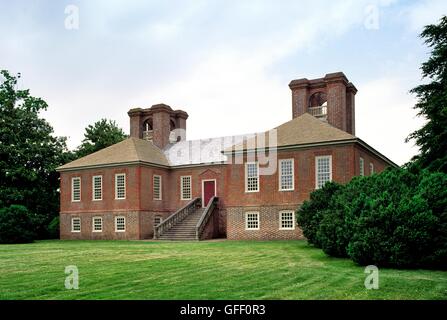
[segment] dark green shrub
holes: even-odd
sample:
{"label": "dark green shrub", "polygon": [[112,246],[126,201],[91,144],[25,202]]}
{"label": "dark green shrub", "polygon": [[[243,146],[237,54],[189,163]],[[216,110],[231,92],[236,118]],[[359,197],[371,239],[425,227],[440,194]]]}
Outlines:
{"label": "dark green shrub", "polygon": [[317,237],[317,232],[327,206],[332,197],[333,194],[342,188],[342,185],[332,182],[330,182],[325,184],[322,188],[311,193],[310,200],[304,202],[300,208],[298,208],[296,213],[297,217],[297,222],[303,232],[309,243],[321,248],[321,244]]}
{"label": "dark green shrub", "polygon": [[11,206],[0,209],[0,243],[23,243],[32,242],[36,235],[34,229],[34,219],[33,215],[29,213],[26,207],[17,205],[11,205]]}
{"label": "dark green shrub", "polygon": [[399,267],[426,267],[447,268],[447,175],[443,173],[431,173],[424,171],[400,169],[389,169],[379,174],[367,177],[357,177],[343,187],[317,190],[311,195],[311,199],[297,211],[298,222],[306,237],[310,237],[309,242],[322,248],[328,255],[340,257],[348,256],[357,263]]}
{"label": "dark green shrub", "polygon": [[365,200],[366,193],[364,191],[371,188],[370,180],[364,177],[356,177],[348,184],[334,193],[327,203],[322,219],[317,231],[317,238],[324,252],[331,256],[343,257],[347,257],[347,248],[352,235],[352,231],[353,225],[367,203]]}
{"label": "dark green shrub", "polygon": [[58,239],[59,237],[59,229],[60,221],[59,216],[55,217],[54,217],[47,227],[48,231],[49,238],[52,239]]}
{"label": "dark green shrub", "polygon": [[447,175],[438,173],[434,174],[423,172],[418,175],[412,175],[404,171],[397,171],[392,174],[384,174],[381,178],[384,188],[381,193],[375,194],[371,201],[371,208],[363,213],[356,222],[353,231],[353,236],[349,244],[348,251],[349,256],[356,262],[360,264],[370,264],[399,267],[437,267],[446,268],[447,246]]}

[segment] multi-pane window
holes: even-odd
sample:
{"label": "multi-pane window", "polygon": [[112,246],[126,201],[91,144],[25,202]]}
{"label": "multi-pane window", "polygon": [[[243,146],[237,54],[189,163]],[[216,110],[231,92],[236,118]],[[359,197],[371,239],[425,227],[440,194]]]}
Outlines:
{"label": "multi-pane window", "polygon": [[295,222],[294,215],[294,211],[281,211],[280,214],[280,229],[287,230],[291,230],[295,229]]}
{"label": "multi-pane window", "polygon": [[360,171],[360,176],[364,176],[364,159],[360,157],[359,163]]}
{"label": "multi-pane window", "polygon": [[191,181],[191,176],[181,176],[181,200],[189,200],[192,198]]}
{"label": "multi-pane window", "polygon": [[103,222],[102,217],[93,217],[93,221],[92,222],[93,226],[92,230],[94,231],[92,232],[102,232],[102,226]]}
{"label": "multi-pane window", "polygon": [[160,216],[155,216],[154,219],[154,226],[158,226],[162,221],[162,217]]}
{"label": "multi-pane window", "polygon": [[322,187],[325,183],[332,180],[332,156],[320,156],[316,157],[316,188],[318,189]]}
{"label": "multi-pane window", "polygon": [[370,175],[374,174],[374,164],[372,163],[370,163]]}
{"label": "multi-pane window", "polygon": [[81,218],[77,217],[71,219],[71,231],[74,232],[80,232],[81,230]]}
{"label": "multi-pane window", "polygon": [[116,174],[115,177],[115,199],[125,199],[126,197],[126,176],[123,172],[122,174]]}
{"label": "multi-pane window", "polygon": [[284,159],[286,160],[281,160],[279,161],[280,181],[279,180],[280,186],[280,191],[294,190],[294,160],[292,159]]}
{"label": "multi-pane window", "polygon": [[259,212],[247,212],[245,215],[245,224],[246,230],[258,230],[259,228]]}
{"label": "multi-pane window", "polygon": [[156,200],[162,200],[162,177],[159,175],[154,175],[153,178],[153,199]]}
{"label": "multi-pane window", "polygon": [[259,190],[259,166],[257,162],[252,162],[254,163],[246,163],[246,179],[245,184],[246,188],[246,192],[258,192]]}
{"label": "multi-pane window", "polygon": [[93,200],[102,200],[102,176],[93,176],[92,181],[93,190],[92,191],[93,196]]}
{"label": "multi-pane window", "polygon": [[121,216],[117,216],[116,218],[115,216],[115,231],[118,232],[124,232],[125,230],[125,217]]}
{"label": "multi-pane window", "polygon": [[72,201],[74,202],[81,201],[81,178],[79,177],[73,177],[71,181],[72,181]]}

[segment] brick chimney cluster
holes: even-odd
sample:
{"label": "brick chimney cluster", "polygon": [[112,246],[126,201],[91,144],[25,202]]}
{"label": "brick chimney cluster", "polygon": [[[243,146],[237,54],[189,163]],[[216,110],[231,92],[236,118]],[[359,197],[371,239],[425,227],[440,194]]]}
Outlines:
{"label": "brick chimney cluster", "polygon": [[305,78],[291,81],[289,86],[292,91],[292,106],[293,118],[297,117],[307,112],[317,116],[321,115],[323,120],[336,127],[351,134],[355,135],[355,94],[358,92],[354,85],[350,82],[342,72],[328,74],[323,78],[309,80]]}
{"label": "brick chimney cluster", "polygon": [[186,122],[188,115],[185,111],[179,110],[174,110],[169,106],[165,104],[157,104],[145,109],[139,108],[135,108],[128,111],[128,114],[130,118],[130,136],[135,138],[151,140],[156,146],[162,149],[171,142],[186,140]]}

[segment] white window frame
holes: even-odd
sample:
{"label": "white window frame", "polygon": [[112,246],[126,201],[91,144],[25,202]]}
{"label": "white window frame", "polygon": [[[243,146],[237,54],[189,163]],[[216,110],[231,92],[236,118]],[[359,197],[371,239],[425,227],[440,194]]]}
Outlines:
{"label": "white window frame", "polygon": [[[96,175],[92,177],[92,201],[102,201],[103,199],[103,179],[102,175]],[[100,191],[101,197],[97,199],[97,198],[94,197],[96,196],[95,189],[95,180],[96,178],[100,178]]]}
{"label": "white window frame", "polygon": [[[294,163],[294,159],[292,158],[288,159],[280,159],[279,162],[279,191],[293,191],[295,188],[294,179],[295,181]],[[282,169],[282,163],[291,161],[291,165],[292,171],[291,173],[292,177],[292,184],[291,188],[283,188],[282,183],[282,178],[283,174]]]}
{"label": "white window frame", "polygon": [[[82,229],[82,221],[80,217],[72,217],[71,220],[71,232],[74,233],[80,233]],[[74,220],[79,220],[79,230],[75,230],[74,227]]]}
{"label": "white window frame", "polygon": [[359,159],[359,170],[360,176],[364,176],[365,175],[364,164],[364,160],[361,156]]}
{"label": "white window frame", "polygon": [[[98,216],[96,216],[92,218],[92,232],[102,232],[103,230],[103,218]],[[95,227],[95,220],[96,220],[99,219],[101,221],[100,226],[101,224],[101,228],[100,230],[96,230]]]}
{"label": "white window frame", "polygon": [[[126,230],[126,217],[124,216],[115,216],[115,232],[125,232]],[[124,229],[122,230],[118,230],[118,219],[120,219],[120,218],[124,219]]]}
{"label": "white window frame", "polygon": [[[257,211],[251,211],[249,212],[245,212],[245,230],[249,231],[254,230],[259,230],[260,228],[260,213]],[[257,215],[257,228],[249,228],[248,225],[248,216],[253,214]]]}
{"label": "white window frame", "polygon": [[[71,201],[74,202],[80,202],[82,199],[82,181],[81,177],[77,176],[79,177],[72,177],[71,180]],[[75,199],[74,196],[74,182],[75,180],[79,180],[79,199]]]}
{"label": "white window frame", "polygon": [[[154,227],[162,223],[163,221],[163,217],[159,215],[158,215],[154,216],[154,218],[153,223]],[[156,219],[159,218],[160,220],[160,221],[157,225],[156,223]]]}
{"label": "white window frame", "polygon": [[332,155],[326,155],[324,156],[316,156],[315,159],[315,189],[320,189],[320,187],[318,185],[318,161],[319,159],[328,158],[329,160],[329,180],[327,181],[332,181]]}
{"label": "white window frame", "polygon": [[[295,211],[291,210],[283,210],[279,212],[279,230],[295,230],[295,224],[296,226],[295,217]],[[283,214],[285,213],[292,213],[292,219],[293,227],[284,227],[282,226],[283,218]]]}
{"label": "white window frame", "polygon": [[[118,173],[116,174],[115,175],[115,200],[125,200],[126,198],[126,188],[127,190],[126,185],[126,173]],[[118,176],[124,176],[124,197],[118,197]]]}
{"label": "white window frame", "polygon": [[[186,176],[180,176],[180,192],[181,200],[191,200],[192,198],[192,176],[190,175]],[[189,184],[190,194],[188,199],[188,197],[184,197],[184,178],[189,178]]]}
{"label": "white window frame", "polygon": [[[162,200],[162,176],[160,175],[155,175],[154,173],[153,178],[153,200]],[[155,179],[158,178],[159,180],[159,197],[156,197],[155,188]]]}
{"label": "white window frame", "polygon": [[[257,162],[246,162],[245,165],[245,192],[248,193],[258,192],[260,191],[260,187],[259,170],[259,163]],[[255,164],[257,168],[257,189],[255,190],[248,190],[248,166]]]}
{"label": "white window frame", "polygon": [[375,171],[374,165],[371,161],[370,163],[370,175],[373,175]]}

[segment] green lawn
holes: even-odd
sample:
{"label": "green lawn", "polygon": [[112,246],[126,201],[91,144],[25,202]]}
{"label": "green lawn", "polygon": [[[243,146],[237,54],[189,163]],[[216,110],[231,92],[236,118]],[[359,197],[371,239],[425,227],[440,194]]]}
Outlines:
{"label": "green lawn", "polygon": [[[321,250],[310,247],[303,241],[257,242],[239,241],[183,242],[121,241],[44,241],[31,244],[15,245],[0,245],[0,299],[447,299],[447,271],[380,269],[380,288],[376,290],[366,290],[363,283],[365,278],[364,269],[347,259],[338,259],[325,256]],[[64,286],[65,277],[64,268],[69,265],[75,265],[79,268],[80,290],[67,290]]]}

